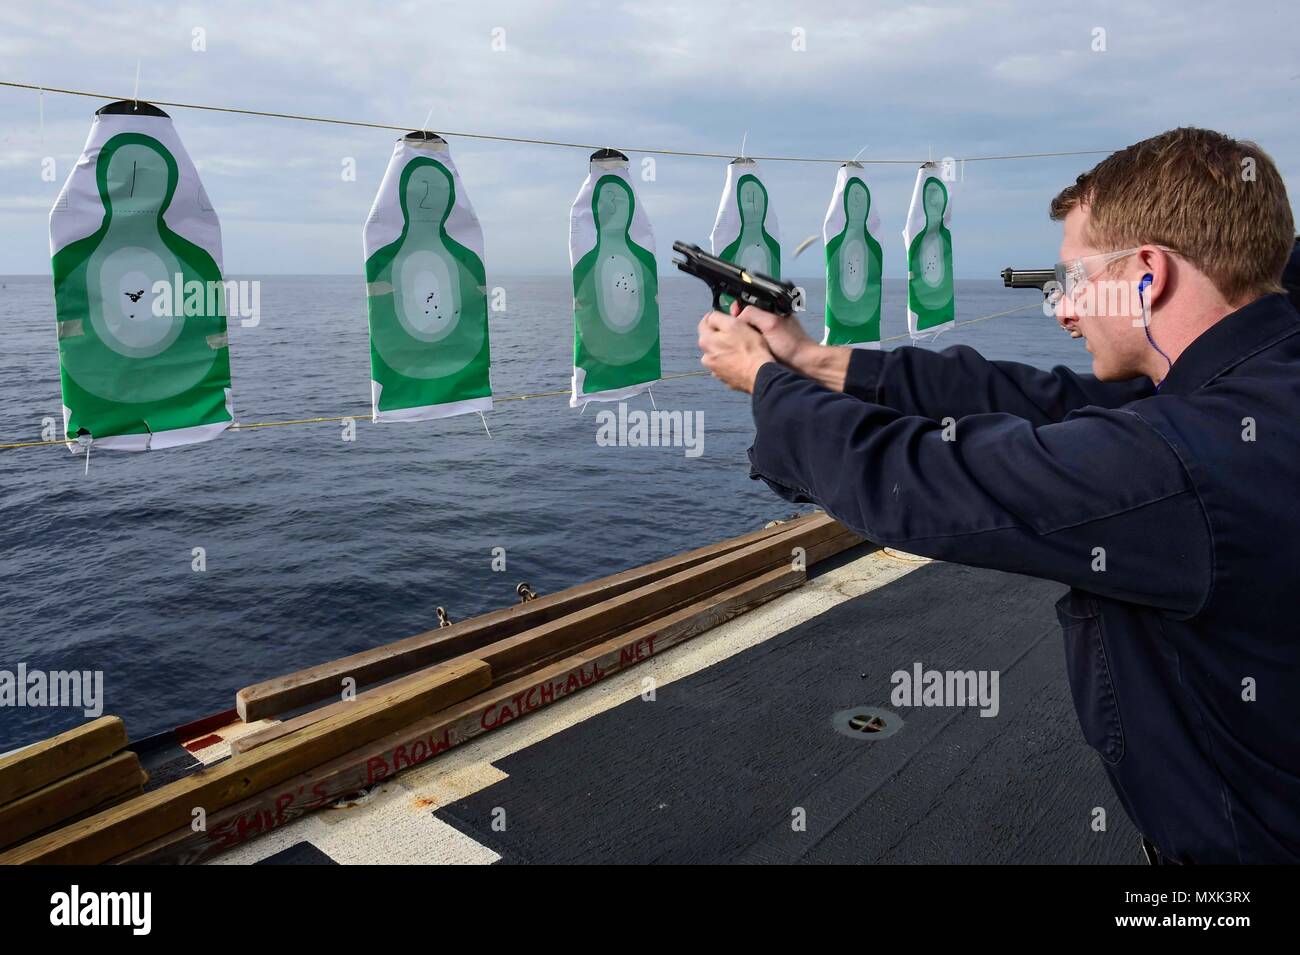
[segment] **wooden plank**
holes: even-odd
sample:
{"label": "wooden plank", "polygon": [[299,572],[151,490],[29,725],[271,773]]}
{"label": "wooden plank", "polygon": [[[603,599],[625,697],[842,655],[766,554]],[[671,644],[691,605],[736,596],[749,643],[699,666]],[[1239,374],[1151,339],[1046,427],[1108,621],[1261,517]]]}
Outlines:
{"label": "wooden plank", "polygon": [[853,547],[866,543],[866,539],[852,531],[843,528],[842,533],[828,540],[814,544],[806,549],[806,567],[810,568],[827,559]]}
{"label": "wooden plank", "polygon": [[[807,566],[832,553],[831,546],[849,546],[844,536],[852,534],[828,517],[818,521],[808,522],[695,567],[505,639],[478,648],[467,656],[485,660],[492,668],[494,684],[502,683],[663,614],[738,583],[742,579],[791,559],[793,547],[804,546]],[[246,752],[296,732],[354,704],[338,701],[328,706],[304,713],[267,728],[231,741],[232,752]],[[396,680],[384,688],[396,687],[418,677],[419,673]],[[358,695],[363,698],[375,690]]]}
{"label": "wooden plank", "polygon": [[495,682],[516,678],[535,668],[596,643],[626,628],[643,624],[682,605],[739,584],[746,579],[784,565],[791,565],[793,548],[817,548],[845,533],[843,526],[823,515],[820,520],[778,535],[624,595],[580,611],[560,620],[479,648],[476,655],[492,667]]}
{"label": "wooden plank", "polygon": [[104,716],[61,734],[0,758],[0,805],[10,802],[106,759],[127,745],[126,729],[122,720],[115,716]]}
{"label": "wooden plank", "polygon": [[523,631],[661,579],[778,534],[812,523],[820,515],[813,514],[688,552],[466,620],[249,686],[236,693],[236,708],[245,722],[268,718],[323,700],[340,697],[345,677],[354,679],[358,688],[467,653],[483,645]]}
{"label": "wooden plank", "polygon": [[13,845],[29,837],[47,830],[130,792],[140,792],[148,778],[134,752],[123,752],[52,783],[0,807],[0,849]]}
{"label": "wooden plank", "polygon": [[508,683],[500,685],[381,739],[363,746],[209,817],[207,831],[196,833],[185,826],[112,861],[123,863],[196,863],[283,826],[304,815],[371,786],[403,770],[421,764],[447,750],[555,702],[664,651],[799,586],[806,578],[805,572],[784,565]]}
{"label": "wooden plank", "polygon": [[0,863],[93,864],[111,859],[175,829],[190,825],[196,808],[209,815],[352,750],[485,690],[491,681],[489,666],[476,660],[453,663],[432,669],[414,686],[380,694],[301,732],[248,753],[234,756],[153,791],[0,854]]}

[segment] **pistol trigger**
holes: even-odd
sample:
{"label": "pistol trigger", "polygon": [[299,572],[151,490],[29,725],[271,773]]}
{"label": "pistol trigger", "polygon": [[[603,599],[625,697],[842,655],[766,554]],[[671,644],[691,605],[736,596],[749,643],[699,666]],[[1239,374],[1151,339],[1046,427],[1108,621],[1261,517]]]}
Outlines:
{"label": "pistol trigger", "polygon": [[724,312],[728,310],[723,305],[721,299],[723,293],[721,289],[716,286],[713,290],[713,309],[716,311]]}

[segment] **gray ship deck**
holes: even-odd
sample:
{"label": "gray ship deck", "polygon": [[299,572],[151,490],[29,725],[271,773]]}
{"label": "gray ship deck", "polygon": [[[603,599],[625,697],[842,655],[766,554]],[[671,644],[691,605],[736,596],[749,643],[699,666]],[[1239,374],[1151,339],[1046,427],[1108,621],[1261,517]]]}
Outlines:
{"label": "gray ship deck", "polygon": [[[313,814],[217,858],[217,862],[461,863],[530,862],[1139,863],[1138,837],[1119,805],[1094,752],[1083,742],[1072,708],[1053,603],[1063,591],[1056,583],[861,549],[825,566],[801,589],[391,780],[344,806]],[[982,718],[975,707],[892,707],[890,675],[917,662],[927,669],[996,670],[1000,672],[1000,711]],[[831,715],[856,704],[886,708],[903,719],[902,728],[888,737],[853,739],[834,730]],[[1095,806],[1106,809],[1106,831],[1092,831]],[[640,697],[649,676],[657,684],[653,702]],[[805,812],[806,830],[791,826],[798,807]]]}

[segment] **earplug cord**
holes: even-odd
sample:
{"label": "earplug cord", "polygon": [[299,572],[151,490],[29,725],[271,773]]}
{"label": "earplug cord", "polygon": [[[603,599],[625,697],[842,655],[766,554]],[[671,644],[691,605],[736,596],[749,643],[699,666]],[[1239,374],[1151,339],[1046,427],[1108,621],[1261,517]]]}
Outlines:
{"label": "earplug cord", "polygon": [[1148,273],[1138,285],[1138,293],[1143,312],[1144,330],[1148,343],[1167,363],[1167,375],[1154,385],[1157,393],[1167,377],[1172,368],[1172,361],[1166,353],[1157,345],[1152,336],[1150,330],[1151,321],[1149,308],[1143,293],[1152,280],[1152,276]]}
{"label": "earplug cord", "polygon": [[[1166,360],[1167,366],[1166,379],[1172,368],[1172,361],[1169,357],[1155,342],[1151,335],[1149,328],[1149,319],[1145,324],[1146,336],[1149,343],[1157,352],[1160,356]],[[1165,380],[1163,377],[1160,383],[1156,383],[1155,387],[1157,392]]]}

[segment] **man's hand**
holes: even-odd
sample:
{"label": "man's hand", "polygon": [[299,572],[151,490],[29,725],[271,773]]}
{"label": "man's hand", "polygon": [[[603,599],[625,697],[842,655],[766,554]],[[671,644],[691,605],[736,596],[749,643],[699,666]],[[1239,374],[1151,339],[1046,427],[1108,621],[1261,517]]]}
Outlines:
{"label": "man's hand", "polygon": [[784,365],[834,391],[843,391],[852,349],[840,346],[823,346],[809,337],[795,315],[779,316],[752,306],[742,309],[734,301],[731,307],[732,315],[760,331],[772,355]]}
{"label": "man's hand", "polygon": [[738,303],[732,302],[731,312],[760,331],[773,355],[778,361],[797,371],[807,372],[802,366],[811,366],[812,354],[820,346],[806,333],[798,319],[793,315],[779,316],[750,305],[741,310]]}
{"label": "man's hand", "polygon": [[752,394],[759,367],[775,359],[762,334],[750,324],[736,316],[714,311],[705,315],[699,325],[699,344],[702,354],[701,363],[717,378],[732,388]]}

